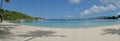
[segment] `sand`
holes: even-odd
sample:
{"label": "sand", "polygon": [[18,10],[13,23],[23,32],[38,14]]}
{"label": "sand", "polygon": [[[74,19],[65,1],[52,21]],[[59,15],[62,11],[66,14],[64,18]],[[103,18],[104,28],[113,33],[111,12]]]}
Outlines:
{"label": "sand", "polygon": [[[87,28],[50,28],[42,27],[30,26],[17,24],[11,23],[1,23],[2,25],[10,25],[8,24],[13,25],[15,26],[11,26],[14,28],[9,29],[10,35],[8,32],[8,35],[3,35],[6,36],[8,37],[6,37],[0,38],[0,41],[120,41],[120,24],[116,25],[106,26],[99,27]],[[9,28],[10,26],[7,27]]]}

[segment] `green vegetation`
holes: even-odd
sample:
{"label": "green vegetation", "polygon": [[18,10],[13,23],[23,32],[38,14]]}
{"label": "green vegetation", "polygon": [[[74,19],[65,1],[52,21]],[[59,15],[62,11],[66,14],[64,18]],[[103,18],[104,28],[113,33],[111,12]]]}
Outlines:
{"label": "green vegetation", "polygon": [[120,15],[116,16],[119,18],[120,18]]}
{"label": "green vegetation", "polygon": [[[0,0],[1,1],[0,6],[0,11],[2,9],[3,3],[4,2],[9,3],[11,1],[9,0]],[[3,19],[1,14],[3,14],[2,10],[0,13],[0,24],[3,20]]]}
{"label": "green vegetation", "polygon": [[107,16],[97,17],[97,19],[116,19],[120,18],[120,15],[116,16]]}
{"label": "green vegetation", "polygon": [[3,10],[1,8],[0,12],[4,13],[3,14],[2,17],[3,15],[4,20],[12,20],[16,21],[14,20],[18,21],[22,20],[29,21],[41,19],[43,20],[45,18],[37,17],[32,17],[28,15],[18,12],[15,11]]}
{"label": "green vegetation", "polygon": [[34,17],[34,20],[44,20],[44,18],[40,17]]}

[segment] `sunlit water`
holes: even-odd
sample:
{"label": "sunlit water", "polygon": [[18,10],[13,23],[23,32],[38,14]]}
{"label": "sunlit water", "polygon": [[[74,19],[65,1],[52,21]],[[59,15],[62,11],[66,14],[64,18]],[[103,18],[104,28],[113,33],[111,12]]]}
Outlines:
{"label": "sunlit water", "polygon": [[93,27],[106,26],[113,25],[120,24],[120,20],[115,19],[117,20],[101,20],[95,19],[87,20],[83,20],[75,19],[71,20],[59,19],[47,19],[49,20],[40,21],[26,22],[22,22],[21,24],[27,25],[38,26],[42,27],[55,28],[89,28]]}

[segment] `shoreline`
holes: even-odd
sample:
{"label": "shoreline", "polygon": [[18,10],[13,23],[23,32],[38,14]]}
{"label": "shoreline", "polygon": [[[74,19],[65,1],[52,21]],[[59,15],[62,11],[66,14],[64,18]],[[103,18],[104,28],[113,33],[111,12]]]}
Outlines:
{"label": "shoreline", "polygon": [[[19,24],[17,25],[25,26],[29,26],[33,27],[42,28],[55,29],[87,29],[98,28],[98,29],[101,28],[113,28],[110,26],[119,26],[120,24],[109,25],[105,26],[98,26],[86,28],[87,27],[83,28],[85,27],[75,28],[61,28],[57,27],[57,28],[52,27],[54,28],[48,27],[36,26],[29,25]],[[15,22],[15,24],[16,24],[16,23]]]}
{"label": "shoreline", "polygon": [[[119,30],[120,32],[119,28],[120,30],[120,24],[116,25],[106,26],[101,27],[89,28],[71,28],[73,29],[69,28],[50,28],[40,27],[34,26],[24,25],[11,23],[10,24],[11,24],[18,25],[13,27],[15,28],[10,30],[10,32],[14,33],[14,35],[20,35],[18,36],[14,36],[12,37],[16,40],[8,40],[11,41],[26,41],[24,40],[29,41],[119,41],[120,39],[119,40],[120,37],[119,32],[120,34]],[[4,23],[4,25],[7,24],[9,24],[9,23]],[[108,33],[104,35],[101,35],[105,33]],[[36,37],[32,39],[31,40],[32,37]],[[25,36],[26,34],[26,38]]]}

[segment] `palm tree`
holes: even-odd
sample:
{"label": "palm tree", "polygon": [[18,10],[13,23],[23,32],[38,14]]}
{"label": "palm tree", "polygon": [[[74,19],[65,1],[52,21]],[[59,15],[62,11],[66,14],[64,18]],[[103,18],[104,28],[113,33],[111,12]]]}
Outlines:
{"label": "palm tree", "polygon": [[[3,0],[2,0],[1,0],[0,10],[1,8],[2,10]],[[7,4],[8,3],[11,1],[9,0],[4,0]]]}
{"label": "palm tree", "polygon": [[[2,15],[4,13],[0,12],[0,22],[4,21],[3,20]],[[3,0],[2,0],[1,0],[0,9],[2,9],[3,4]],[[7,4],[8,3],[11,1],[9,0],[4,0]]]}

